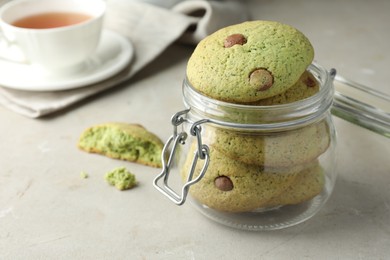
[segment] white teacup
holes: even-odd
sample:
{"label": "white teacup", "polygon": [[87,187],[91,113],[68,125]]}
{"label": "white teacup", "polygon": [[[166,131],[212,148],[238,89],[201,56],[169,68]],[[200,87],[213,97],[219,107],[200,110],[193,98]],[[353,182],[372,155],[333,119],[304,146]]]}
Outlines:
{"label": "white teacup", "polygon": [[[16,49],[22,53],[25,62],[43,69],[48,72],[53,73],[69,71],[81,66],[94,52],[98,45],[102,29],[103,19],[106,8],[106,4],[104,0],[15,0],[3,5],[0,9],[0,44],[9,49],[4,52],[9,55],[1,55],[0,59],[16,62],[20,58],[13,54],[12,50]],[[65,22],[61,24],[51,24],[59,22],[61,19]]]}

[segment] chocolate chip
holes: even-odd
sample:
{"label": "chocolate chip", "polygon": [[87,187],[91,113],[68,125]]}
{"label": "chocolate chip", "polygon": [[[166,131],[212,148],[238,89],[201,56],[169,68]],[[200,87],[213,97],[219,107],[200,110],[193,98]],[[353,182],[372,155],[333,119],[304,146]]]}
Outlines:
{"label": "chocolate chip", "polygon": [[214,181],[215,187],[222,191],[229,191],[233,189],[234,187],[232,182],[230,178],[226,176],[218,176]]}
{"label": "chocolate chip", "polygon": [[247,41],[244,35],[240,34],[232,34],[226,38],[224,42],[224,46],[225,48],[229,48],[237,44],[242,45],[246,43]]}
{"label": "chocolate chip", "polygon": [[249,81],[252,86],[257,87],[258,90],[260,91],[264,91],[268,89],[273,86],[274,80],[273,75],[267,69],[261,68],[259,69],[257,69],[251,72],[249,76]]}
{"label": "chocolate chip", "polygon": [[309,75],[304,81],[303,81],[306,86],[310,88],[316,86],[316,80]]}

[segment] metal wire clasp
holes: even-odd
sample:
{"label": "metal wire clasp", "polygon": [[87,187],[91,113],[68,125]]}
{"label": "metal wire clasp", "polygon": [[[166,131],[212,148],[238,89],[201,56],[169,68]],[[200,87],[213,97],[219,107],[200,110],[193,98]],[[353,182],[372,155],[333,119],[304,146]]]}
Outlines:
{"label": "metal wire clasp", "polygon": [[[177,129],[179,125],[186,121],[184,115],[188,113],[190,109],[184,110],[177,113],[173,116],[171,122],[173,126],[173,134],[164,145],[162,153],[162,165],[163,169],[161,173],[155,178],[153,183],[154,187],[166,196],[177,205],[182,205],[186,200],[190,186],[201,180],[207,170],[209,163],[209,150],[208,145],[202,144],[200,124],[206,122],[203,120],[196,122],[191,126],[190,134],[197,138],[198,149],[194,154],[194,156],[190,170],[186,182],[182,187],[180,195],[171,188],[168,183],[169,176],[177,149],[180,143],[183,146],[188,135],[184,132],[178,133]],[[205,161],[199,175],[193,179],[195,170],[198,160],[205,160]],[[172,145],[171,151],[168,155],[170,145]],[[159,185],[161,178],[164,181]]]}

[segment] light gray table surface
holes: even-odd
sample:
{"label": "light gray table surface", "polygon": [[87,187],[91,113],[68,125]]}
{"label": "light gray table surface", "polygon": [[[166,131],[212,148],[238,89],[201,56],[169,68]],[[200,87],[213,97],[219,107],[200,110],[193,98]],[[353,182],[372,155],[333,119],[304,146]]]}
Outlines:
{"label": "light gray table surface", "polygon": [[[118,121],[140,123],[166,141],[171,133],[170,116],[182,108],[181,87],[187,61],[193,47],[174,44],[152,63],[128,82],[119,87],[89,99],[60,113],[40,119],[28,119],[0,106],[0,259],[390,259],[390,139],[384,137],[334,117],[338,135],[338,177],[333,194],[323,209],[314,217],[305,223],[284,230],[267,232],[251,232],[232,229],[208,220],[189,205],[175,206],[152,187],[152,179],[159,173],[157,169],[84,153],[76,148],[77,139],[83,130],[89,126],[109,121]],[[334,67],[345,77],[389,94],[390,43],[390,1],[383,0],[303,1],[262,0],[246,2],[253,19],[278,20],[295,26],[308,36],[316,50],[315,60],[327,68]],[[125,166],[136,174],[140,185],[133,190],[121,192],[110,186],[103,179],[104,172],[119,166]],[[81,170],[90,174],[88,179],[79,178]]]}

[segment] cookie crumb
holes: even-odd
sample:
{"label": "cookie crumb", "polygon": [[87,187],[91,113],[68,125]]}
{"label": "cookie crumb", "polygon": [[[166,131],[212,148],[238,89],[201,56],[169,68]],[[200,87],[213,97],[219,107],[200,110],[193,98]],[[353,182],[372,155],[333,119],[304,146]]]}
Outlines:
{"label": "cookie crumb", "polygon": [[86,171],[81,171],[80,174],[80,178],[85,179],[87,179],[89,177],[88,173],[84,172]]}
{"label": "cookie crumb", "polygon": [[130,189],[136,186],[137,182],[135,176],[135,175],[130,172],[124,167],[118,167],[109,172],[106,173],[104,178],[109,184],[114,186],[119,190],[125,190]]}

